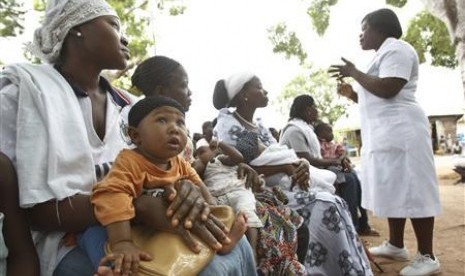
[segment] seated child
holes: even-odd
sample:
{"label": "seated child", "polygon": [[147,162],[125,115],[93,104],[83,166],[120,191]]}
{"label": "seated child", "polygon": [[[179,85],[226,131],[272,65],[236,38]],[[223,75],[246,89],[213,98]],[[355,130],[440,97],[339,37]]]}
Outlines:
{"label": "seated child", "polygon": [[[107,229],[108,241],[114,254],[122,256],[122,260],[116,264],[124,263],[136,268],[139,260],[149,260],[153,257],[139,249],[132,241],[130,220],[135,217],[133,200],[150,189],[161,188],[171,185],[180,180],[188,180],[199,186],[202,194],[209,204],[215,204],[215,201],[196,172],[179,154],[183,151],[187,140],[187,129],[185,125],[184,108],[171,98],[156,96],[142,99],[131,108],[128,118],[129,122],[128,134],[136,147],[131,150],[122,150],[117,157],[108,175],[94,187],[91,200],[95,207],[95,213],[98,220]],[[231,242],[220,249],[218,253],[226,253],[230,251],[245,232],[247,226],[245,216],[241,213],[237,217],[228,235]],[[85,248],[96,267],[104,255],[103,249],[98,246],[99,254],[92,256],[89,252],[89,248]]]}
{"label": "seated child", "polygon": [[248,227],[246,233],[248,240],[252,247],[256,259],[257,257],[256,250],[258,230],[256,229],[264,226],[256,213],[256,202],[255,197],[251,190],[245,187],[245,179],[238,178],[238,166],[248,166],[243,163],[244,159],[242,154],[238,150],[232,146],[217,140],[212,140],[208,147],[200,147],[198,153],[198,158],[201,160],[205,167],[203,176],[204,182],[208,189],[211,195],[215,197],[218,203],[231,206],[237,212],[241,211],[246,215]]}
{"label": "seated child", "polygon": [[[345,151],[343,145],[337,144],[333,141],[334,137],[332,128],[328,123],[320,122],[314,127],[314,131],[317,136],[320,143],[321,149],[321,154],[324,159],[337,159],[344,158],[348,165],[350,165],[350,161],[345,155]],[[336,184],[340,184],[346,182],[345,177],[343,172],[348,170],[341,166],[331,166],[325,169],[330,170],[336,174]]]}

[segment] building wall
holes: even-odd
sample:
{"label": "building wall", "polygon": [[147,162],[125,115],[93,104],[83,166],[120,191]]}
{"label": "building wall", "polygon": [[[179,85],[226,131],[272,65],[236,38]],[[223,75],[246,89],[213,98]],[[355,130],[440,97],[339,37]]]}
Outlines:
{"label": "building wall", "polygon": [[[456,139],[457,135],[457,124],[458,120],[463,116],[461,115],[448,115],[444,116],[430,116],[429,119],[431,126],[431,133],[430,131],[434,153],[439,149],[439,139],[442,134],[446,138],[450,137],[450,143],[454,143]],[[339,134],[341,137],[346,138],[349,145],[360,149],[362,145],[360,133],[360,128],[355,130],[345,131],[340,131]]]}

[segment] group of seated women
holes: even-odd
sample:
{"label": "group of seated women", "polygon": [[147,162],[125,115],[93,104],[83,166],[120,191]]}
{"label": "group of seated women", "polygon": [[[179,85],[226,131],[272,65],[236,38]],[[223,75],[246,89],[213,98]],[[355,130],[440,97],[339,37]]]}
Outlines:
{"label": "group of seated women", "polygon": [[[46,65],[14,64],[6,66],[1,73],[0,108],[1,193],[0,202],[5,248],[0,238],[0,274],[17,275],[109,275],[137,271],[139,261],[126,262],[127,255],[110,255],[102,258],[102,265],[96,268],[87,252],[78,243],[86,229],[100,224],[91,200],[93,186],[104,179],[118,154],[132,145],[127,133],[127,113],[139,99],[125,91],[112,87],[101,74],[102,69],[125,69],[129,58],[128,41],[121,35],[119,19],[113,9],[103,0],[58,1],[49,2],[43,24],[35,31],[33,48]],[[263,227],[259,227],[255,237],[259,241],[252,247],[246,238],[239,239],[234,247],[223,254],[217,254],[199,271],[201,275],[373,275],[344,200],[334,195],[335,174],[312,165],[293,150],[278,144],[265,126],[252,120],[255,110],[268,105],[267,93],[256,74],[242,73],[219,80],[215,88],[213,102],[219,113],[214,133],[215,139],[238,149],[247,165],[245,185],[255,187],[256,213]],[[157,197],[146,194],[137,195],[132,202],[132,223],[157,231],[167,231],[178,234],[190,249],[198,250],[195,236],[216,251],[229,244],[228,231],[210,212],[209,202],[195,185],[188,181],[178,181],[164,190],[169,196]],[[176,100],[186,113],[191,103],[188,76],[182,65],[168,57],[156,56],[141,62],[132,76],[132,84],[146,97],[163,96]],[[195,169],[199,160],[192,159],[193,147],[189,140],[182,154]],[[109,259],[116,270],[103,266]]]}

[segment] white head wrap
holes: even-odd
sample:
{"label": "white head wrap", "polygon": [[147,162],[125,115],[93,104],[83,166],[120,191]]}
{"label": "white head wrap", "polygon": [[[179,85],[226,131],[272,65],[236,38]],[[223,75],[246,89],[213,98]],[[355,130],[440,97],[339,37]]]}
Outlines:
{"label": "white head wrap", "polygon": [[255,78],[255,74],[248,72],[244,72],[240,73],[236,73],[230,76],[229,78],[225,79],[225,86],[227,91],[228,99],[231,101],[242,89],[246,83],[250,81],[254,76]]}
{"label": "white head wrap", "polygon": [[49,0],[46,10],[45,20],[42,26],[35,30],[32,48],[32,52],[43,60],[50,63],[55,63],[58,58],[65,38],[71,28],[101,16],[108,15],[117,16],[116,13],[105,0]]}

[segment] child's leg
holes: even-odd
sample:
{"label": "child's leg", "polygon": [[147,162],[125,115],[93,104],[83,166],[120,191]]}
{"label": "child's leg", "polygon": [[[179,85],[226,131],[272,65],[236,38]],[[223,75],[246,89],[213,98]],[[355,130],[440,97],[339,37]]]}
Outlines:
{"label": "child's leg", "polygon": [[105,227],[101,226],[93,226],[86,229],[83,233],[78,236],[78,245],[85,251],[92,263],[96,270],[101,260],[105,256],[104,247],[106,242],[108,238],[107,233]]}
{"label": "child's leg", "polygon": [[231,241],[228,245],[223,245],[223,248],[218,251],[219,254],[226,254],[230,252],[235,246],[238,241],[242,238],[248,227],[247,222],[246,216],[243,212],[239,212],[232,226],[228,235]]}
{"label": "child's leg", "polygon": [[258,229],[253,227],[248,227],[246,233],[245,233],[248,240],[252,248],[256,264],[258,264],[258,258],[256,248],[257,248],[258,234]]}

